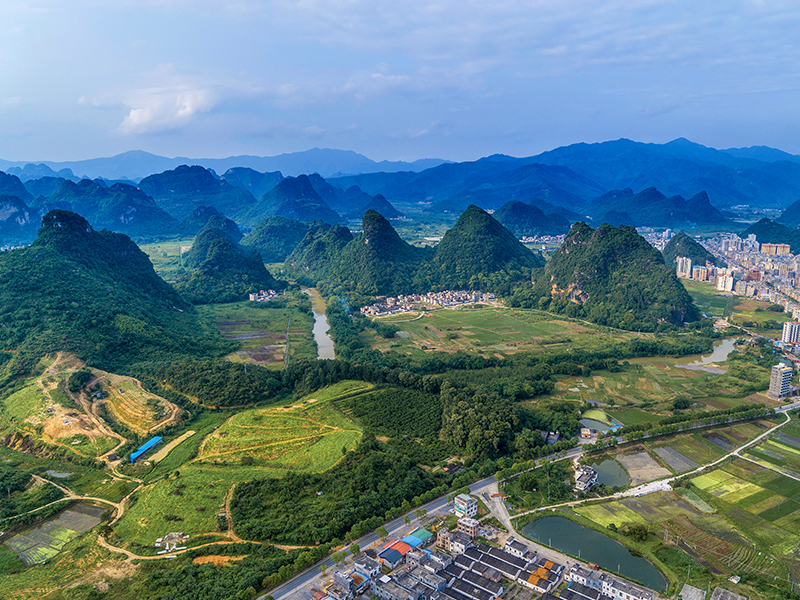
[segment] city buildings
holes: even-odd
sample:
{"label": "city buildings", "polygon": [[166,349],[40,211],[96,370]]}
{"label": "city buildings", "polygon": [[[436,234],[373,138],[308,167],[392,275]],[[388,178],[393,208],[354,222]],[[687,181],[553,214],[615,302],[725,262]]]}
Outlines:
{"label": "city buildings", "polygon": [[791,391],[791,384],[792,368],[784,363],[780,363],[772,367],[768,394],[770,398],[777,399],[781,399],[790,395]]}

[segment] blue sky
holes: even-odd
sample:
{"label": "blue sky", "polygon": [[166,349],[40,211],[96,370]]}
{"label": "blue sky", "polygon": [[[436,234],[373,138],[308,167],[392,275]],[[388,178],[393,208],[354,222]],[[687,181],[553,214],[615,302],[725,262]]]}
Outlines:
{"label": "blue sky", "polygon": [[465,161],[498,152],[524,157],[565,144],[621,138],[662,143],[681,136],[717,148],[765,145],[800,154],[800,3],[775,1],[675,2],[633,0],[598,2],[563,0],[322,1],[108,0],[37,1],[14,0],[0,19],[0,158],[11,160],[78,160],[140,149],[168,156],[219,157],[240,154],[271,155],[320,147],[354,150],[376,160],[436,157]]}

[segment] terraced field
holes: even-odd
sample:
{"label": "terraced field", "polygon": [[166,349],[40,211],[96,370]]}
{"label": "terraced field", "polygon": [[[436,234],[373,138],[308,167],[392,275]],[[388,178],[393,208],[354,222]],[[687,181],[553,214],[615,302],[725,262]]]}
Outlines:
{"label": "terraced field", "polygon": [[[358,381],[343,381],[318,391],[288,406],[248,410],[234,415],[211,431],[197,447],[197,456],[192,459],[192,453],[182,451],[202,435],[198,433],[185,440],[167,455],[154,469],[153,473],[165,473],[167,477],[159,477],[135,494],[132,505],[114,529],[120,539],[152,548],[154,540],[171,531],[181,530],[193,536],[218,533],[217,513],[225,512],[225,498],[236,483],[266,476],[279,477],[290,471],[318,472],[328,469],[342,458],[344,450],[353,449],[362,436],[362,430],[335,407],[335,401],[372,390],[372,384]],[[187,462],[176,463],[173,455]],[[170,468],[166,471],[161,470],[162,463]]]}

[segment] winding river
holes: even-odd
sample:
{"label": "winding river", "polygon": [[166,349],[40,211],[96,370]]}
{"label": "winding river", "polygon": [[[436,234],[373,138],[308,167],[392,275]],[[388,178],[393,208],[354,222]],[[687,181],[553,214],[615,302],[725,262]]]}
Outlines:
{"label": "winding river", "polygon": [[325,303],[318,291],[314,288],[304,288],[303,291],[309,295],[311,300],[313,314],[315,319],[312,331],[318,350],[318,360],[329,360],[335,358],[333,338],[328,334],[330,326],[325,313]]}

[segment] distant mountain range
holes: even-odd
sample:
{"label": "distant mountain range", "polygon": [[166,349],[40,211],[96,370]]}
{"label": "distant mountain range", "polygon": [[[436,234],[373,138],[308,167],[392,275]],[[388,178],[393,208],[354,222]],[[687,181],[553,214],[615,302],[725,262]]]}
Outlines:
{"label": "distant mountain range", "polygon": [[138,150],[126,152],[112,157],[72,161],[9,161],[0,159],[0,170],[19,176],[23,181],[47,176],[99,178],[139,180],[149,175],[173,169],[181,165],[199,165],[221,173],[234,168],[247,168],[261,172],[279,171],[285,175],[295,176],[302,174],[318,173],[324,177],[336,175],[372,172],[420,171],[449,161],[434,158],[417,160],[412,162],[394,161],[374,161],[353,151],[314,148],[306,151],[263,157],[246,155],[215,159],[179,157],[169,158]]}
{"label": "distant mountain range", "polygon": [[[275,157],[236,157],[199,161],[191,159],[167,159],[139,151],[111,158],[80,162],[19,165],[0,160],[0,194],[5,209],[0,216],[0,245],[31,242],[42,214],[55,207],[81,213],[94,228],[107,228],[143,239],[182,234],[176,223],[203,207],[212,208],[238,224],[252,227],[273,215],[304,222],[344,223],[374,210],[390,220],[409,215],[419,220],[419,212],[460,214],[470,205],[498,213],[498,219],[515,232],[565,232],[568,222],[680,228],[701,227],[730,228],[731,215],[747,216],[762,208],[787,208],[778,221],[792,226],[800,223],[800,172],[800,157],[769,148],[717,150],[681,139],[665,144],[645,144],[624,139],[596,144],[575,144],[523,159],[496,154],[473,162],[447,163],[437,159],[407,163],[377,163],[353,152],[318,149]],[[138,183],[119,178],[145,175]],[[95,176],[94,180],[76,178],[75,173]],[[197,231],[205,223],[195,223],[190,229]]]}

